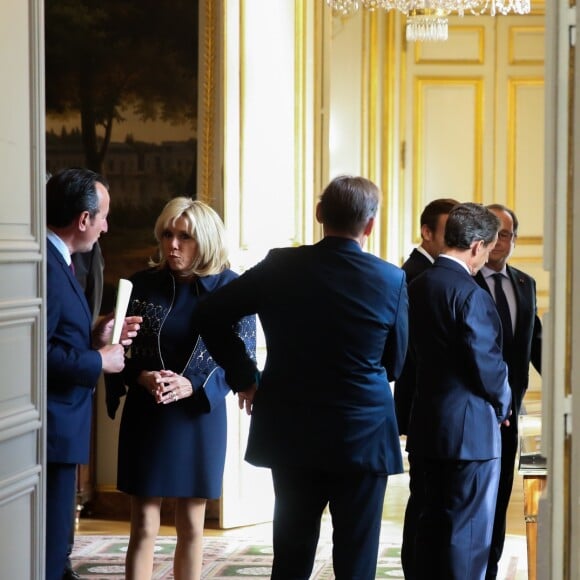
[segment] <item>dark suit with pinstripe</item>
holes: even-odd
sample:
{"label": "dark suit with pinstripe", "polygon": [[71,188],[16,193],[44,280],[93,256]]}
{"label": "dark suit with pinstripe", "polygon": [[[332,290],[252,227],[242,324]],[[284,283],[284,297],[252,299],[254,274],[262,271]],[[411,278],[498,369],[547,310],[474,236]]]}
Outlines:
{"label": "dark suit with pinstripe", "polygon": [[[515,325],[512,344],[503,344],[503,357],[508,366],[508,376],[512,394],[512,414],[509,427],[501,427],[502,451],[501,471],[489,563],[486,579],[496,578],[499,560],[503,550],[506,528],[506,516],[513,485],[514,469],[518,443],[518,417],[520,413],[522,401],[528,387],[530,361],[539,373],[541,370],[541,342],[542,330],[541,323],[537,315],[536,296],[536,284],[532,277],[507,264],[506,272],[514,290],[516,305]],[[480,271],[474,278],[482,288],[489,292],[489,287],[483,275]]]}
{"label": "dark suit with pinstripe", "polygon": [[[409,497],[405,511],[401,552],[401,561],[406,580],[413,580],[415,576],[415,542],[418,520],[423,506],[424,484],[422,475],[423,471],[419,457],[409,453],[408,457],[409,467]],[[407,356],[403,370],[394,387],[394,399],[400,435],[407,435],[409,419],[411,411],[412,402],[415,392],[416,369],[412,356]],[[401,267],[405,272],[408,285],[421,274],[432,266],[432,262],[422,253],[415,248]]]}
{"label": "dark suit with pinstripe", "polygon": [[501,324],[492,298],[479,287],[463,265],[445,256],[440,256],[433,265],[409,285],[409,308],[410,352],[416,363],[416,390],[408,429],[407,450],[421,460],[425,485],[424,503],[419,519],[415,543],[416,573],[419,580],[483,580],[487,566],[500,469],[501,441],[499,424],[508,417],[511,403],[511,394],[507,380],[507,369],[501,353]]}

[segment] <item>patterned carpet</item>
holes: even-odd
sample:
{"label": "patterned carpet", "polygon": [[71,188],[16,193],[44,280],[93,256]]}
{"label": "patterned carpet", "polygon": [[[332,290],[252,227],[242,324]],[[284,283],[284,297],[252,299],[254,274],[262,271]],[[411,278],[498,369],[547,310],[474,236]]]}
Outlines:
{"label": "patterned carpet", "polygon": [[[254,537],[228,536],[205,536],[204,541],[204,560],[202,578],[217,580],[231,580],[237,578],[247,578],[264,579],[270,577],[272,557],[272,548],[270,544]],[[127,536],[85,536],[76,536],[72,559],[74,568],[84,580],[122,580],[124,576],[124,561],[128,540]],[[527,579],[527,566],[525,552],[525,538],[514,536],[508,536],[498,578],[502,580],[520,580]],[[398,537],[391,536],[382,538],[376,578],[404,578],[400,565],[400,541]],[[175,537],[160,537],[156,544],[155,566],[153,576],[154,580],[164,580],[173,579],[172,562],[175,545]],[[318,580],[332,580],[334,577],[331,558],[331,544],[329,538],[321,537],[312,578]]]}
{"label": "patterned carpet", "polygon": [[[272,557],[272,546],[267,543],[262,543],[254,538],[230,537],[204,537],[204,560],[202,578],[217,580],[221,579],[248,578],[262,579],[270,577]],[[121,580],[125,577],[123,564],[128,540],[127,536],[77,536],[72,557],[73,567],[83,579]],[[160,537],[156,544],[155,565],[153,578],[157,580],[173,579],[172,562],[175,545],[175,537]],[[382,543],[377,578],[404,578],[400,566],[400,544]],[[331,544],[327,541],[320,541],[312,578],[318,580],[330,580],[334,578],[331,559]]]}

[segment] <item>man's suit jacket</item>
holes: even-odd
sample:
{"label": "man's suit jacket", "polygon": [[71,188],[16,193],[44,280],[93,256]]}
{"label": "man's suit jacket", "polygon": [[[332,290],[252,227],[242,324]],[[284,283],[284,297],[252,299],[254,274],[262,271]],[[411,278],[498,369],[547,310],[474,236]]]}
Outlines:
{"label": "man's suit jacket", "polygon": [[86,298],[92,313],[93,321],[96,321],[99,316],[103,297],[104,277],[104,260],[98,240],[94,245],[91,251],[84,253],[77,253],[73,254],[72,259],[75,269],[75,276],[84,292]]}
{"label": "man's suit jacket", "polygon": [[501,323],[491,296],[480,288],[462,265],[448,258],[440,256],[431,267],[409,285],[409,318],[411,351],[417,366],[417,382],[407,441],[408,451],[421,456],[439,459],[470,460],[483,460],[501,457],[501,442],[499,424],[508,417],[511,399],[506,366],[501,353]]}
{"label": "man's suit jacket", "polygon": [[[400,435],[406,435],[408,430],[408,425],[415,389],[415,366],[412,361],[412,357],[407,357],[405,363],[403,370],[399,378],[395,383],[394,390],[394,395],[395,407],[399,431]],[[432,262],[423,254],[416,249],[414,249],[402,266],[406,276],[407,285],[409,284],[420,274],[432,266]]]}
{"label": "man's suit jacket", "polygon": [[258,313],[266,337],[267,358],[254,404],[246,459],[254,465],[272,467],[279,465],[333,471],[361,471],[392,474],[403,471],[392,394],[387,381],[396,379],[402,368],[407,347],[407,293],[403,270],[362,250],[356,241],[335,237],[327,237],[315,245],[272,250],[262,262],[204,300],[199,309],[202,336],[211,354],[226,371],[226,379],[235,391],[254,383],[256,367],[246,354],[242,344],[232,331],[232,323],[245,315]]}
{"label": "man's suit jacket", "polygon": [[404,263],[402,269],[405,271],[407,283],[408,284],[415,278],[427,269],[431,267],[433,263],[423,254],[415,248]]}
{"label": "man's suit jacket", "polygon": [[[508,367],[508,373],[509,383],[512,390],[512,407],[513,411],[511,423],[517,432],[517,418],[519,414],[522,401],[528,387],[529,379],[529,367],[530,361],[537,371],[541,373],[541,352],[542,330],[541,322],[537,315],[536,296],[536,285],[534,279],[520,270],[507,265],[506,270],[514,289],[517,307],[516,322],[514,332],[514,339],[511,345],[503,345],[503,355]],[[474,279],[485,291],[490,292],[489,286],[480,271]]]}
{"label": "man's suit jacket", "polygon": [[89,445],[92,414],[93,392],[102,368],[101,355],[91,348],[91,338],[92,316],[82,289],[62,256],[51,242],[47,241],[47,456],[47,461],[57,463],[87,463],[89,458]]}

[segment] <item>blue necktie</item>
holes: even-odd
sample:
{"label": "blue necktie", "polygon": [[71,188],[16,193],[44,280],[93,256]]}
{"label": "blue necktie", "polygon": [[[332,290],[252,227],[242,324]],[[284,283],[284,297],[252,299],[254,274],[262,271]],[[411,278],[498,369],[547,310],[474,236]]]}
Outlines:
{"label": "blue necktie", "polygon": [[493,274],[495,286],[495,301],[502,325],[503,335],[503,341],[504,345],[509,345],[513,340],[513,332],[510,311],[507,299],[502,286],[502,279],[505,277],[500,273]]}

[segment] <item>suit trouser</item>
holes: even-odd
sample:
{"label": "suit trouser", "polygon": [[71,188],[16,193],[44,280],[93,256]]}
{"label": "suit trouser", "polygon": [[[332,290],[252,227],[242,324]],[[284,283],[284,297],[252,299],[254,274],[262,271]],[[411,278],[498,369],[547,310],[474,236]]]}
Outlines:
{"label": "suit trouser", "polygon": [[491,546],[486,578],[491,580],[496,578],[498,570],[498,564],[502,554],[505,540],[506,526],[506,517],[513,486],[515,462],[517,453],[518,437],[515,420],[507,427],[502,425],[501,429],[502,439],[502,448],[501,467],[495,515],[493,529]]}
{"label": "suit trouser", "polygon": [[272,580],[309,579],[313,567],[320,531],[321,517],[327,504],[332,518],[333,530],[333,563],[336,580],[375,580],[383,506],[388,477],[364,472],[331,473],[300,469],[272,468],[275,496],[275,506],[273,532],[274,558]]}
{"label": "suit trouser", "polygon": [[73,520],[72,525],[70,530],[65,563],[65,573],[72,571],[72,566],[71,557],[72,551],[74,547],[76,518],[77,503],[76,490],[77,486],[75,480],[75,493],[73,499],[73,514],[72,512]]}
{"label": "suit trouser", "polygon": [[424,458],[425,504],[419,519],[415,548],[417,576],[420,580],[482,580],[485,576],[488,562],[500,469],[500,458],[480,461],[436,460]]}
{"label": "suit trouser", "polygon": [[48,463],[46,477],[46,571],[45,580],[62,580],[63,576],[74,513],[73,499],[75,494],[76,480],[76,464]]}
{"label": "suit trouser", "polygon": [[418,521],[424,505],[425,484],[423,467],[421,457],[408,453],[409,469],[409,488],[410,494],[405,511],[401,552],[401,561],[405,579],[408,580],[415,580],[416,576],[415,566],[416,562],[415,547],[415,541],[417,533]]}

